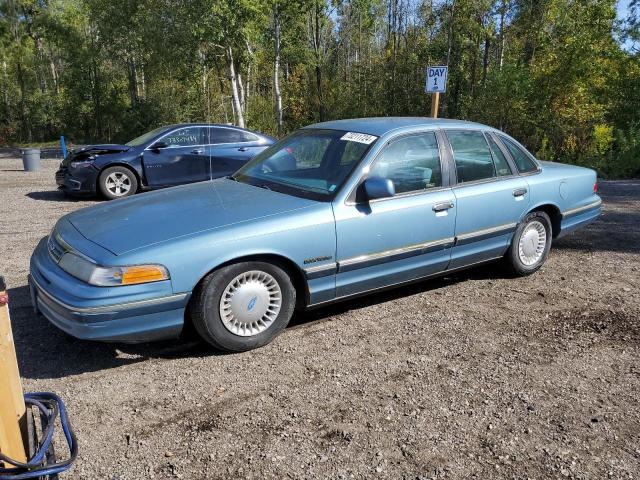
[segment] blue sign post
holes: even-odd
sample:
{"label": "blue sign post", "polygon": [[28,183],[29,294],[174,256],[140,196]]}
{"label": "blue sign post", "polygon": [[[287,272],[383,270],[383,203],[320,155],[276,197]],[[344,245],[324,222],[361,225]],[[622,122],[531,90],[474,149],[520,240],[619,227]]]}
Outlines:
{"label": "blue sign post", "polygon": [[60,136],[60,143],[63,156],[63,159],[66,159],[67,154],[67,150],[65,142],[64,135]]}

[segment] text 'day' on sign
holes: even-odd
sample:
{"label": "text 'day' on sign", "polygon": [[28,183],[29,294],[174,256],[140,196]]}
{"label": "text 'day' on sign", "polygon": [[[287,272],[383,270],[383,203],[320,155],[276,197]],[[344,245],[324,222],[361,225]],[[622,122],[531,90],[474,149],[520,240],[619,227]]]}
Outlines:
{"label": "text 'day' on sign", "polygon": [[444,93],[446,90],[446,83],[448,71],[448,66],[431,66],[427,68],[426,75],[426,79],[425,92],[430,93],[438,93],[436,92]]}

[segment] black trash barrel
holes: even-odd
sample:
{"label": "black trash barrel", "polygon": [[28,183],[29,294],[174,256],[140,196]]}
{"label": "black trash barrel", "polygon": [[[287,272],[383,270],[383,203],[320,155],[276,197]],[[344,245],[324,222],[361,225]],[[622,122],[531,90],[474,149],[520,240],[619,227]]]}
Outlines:
{"label": "black trash barrel", "polygon": [[36,171],[40,170],[40,155],[41,151],[37,148],[28,148],[22,150],[22,154],[23,166],[25,171]]}

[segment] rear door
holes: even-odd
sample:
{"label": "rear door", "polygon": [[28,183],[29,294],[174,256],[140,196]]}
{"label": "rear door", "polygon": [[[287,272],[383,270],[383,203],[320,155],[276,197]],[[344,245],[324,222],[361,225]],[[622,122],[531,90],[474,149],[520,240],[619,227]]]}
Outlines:
{"label": "rear door", "polygon": [[158,149],[147,147],[143,155],[143,165],[148,185],[154,187],[169,186],[206,180],[210,178],[210,171],[209,158],[206,151],[208,131],[206,127],[196,126],[178,128],[155,142],[164,142],[166,147]]}
{"label": "rear door", "polygon": [[527,182],[519,176],[507,158],[506,152],[497,144],[491,136],[479,130],[445,130],[449,142],[454,161],[457,183],[453,189],[457,205],[456,232],[456,242],[452,252],[450,269],[468,265],[499,257],[505,253],[518,222],[529,206],[529,195]]}
{"label": "rear door", "polygon": [[247,161],[267,147],[260,143],[260,138],[253,134],[233,127],[216,126],[214,127],[209,127],[209,144],[207,148],[207,153],[210,158],[212,179],[228,175],[236,171]]}

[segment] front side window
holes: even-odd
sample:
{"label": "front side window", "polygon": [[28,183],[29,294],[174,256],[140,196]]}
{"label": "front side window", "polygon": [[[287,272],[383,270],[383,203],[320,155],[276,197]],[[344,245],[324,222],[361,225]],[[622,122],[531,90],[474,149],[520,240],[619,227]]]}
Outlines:
{"label": "front side window", "polygon": [[248,132],[231,128],[219,127],[211,127],[209,131],[210,133],[210,144],[215,144],[238,143],[259,141],[258,137]]}
{"label": "front side window", "polygon": [[526,152],[513,142],[505,137],[500,135],[500,138],[506,147],[513,158],[517,168],[520,173],[527,173],[537,171],[538,168],[534,161],[529,157]]}
{"label": "front side window", "polygon": [[483,133],[479,131],[448,131],[447,136],[451,145],[455,162],[458,182],[461,183],[488,179],[496,177],[496,170],[494,166],[492,155],[487,142]]}
{"label": "front side window", "polygon": [[193,146],[205,144],[205,129],[202,127],[187,127],[178,129],[161,139],[160,141],[165,142],[168,146],[173,147]]}
{"label": "front side window", "polygon": [[150,141],[155,137],[163,132],[167,130],[167,127],[160,127],[155,129],[140,136],[135,138],[132,140],[126,143],[127,146],[134,147],[140,146]]}
{"label": "front side window", "polygon": [[381,153],[370,170],[369,176],[378,176],[392,180],[397,194],[423,190],[442,186],[442,176],[439,152],[435,132],[427,132],[421,134],[404,137],[389,144]]}
{"label": "front side window", "polygon": [[377,139],[375,136],[345,131],[316,129],[303,129],[283,139],[256,156],[235,173],[232,178],[238,181],[307,198],[322,200],[332,198],[353,170]]}

